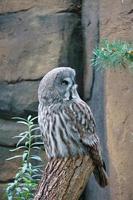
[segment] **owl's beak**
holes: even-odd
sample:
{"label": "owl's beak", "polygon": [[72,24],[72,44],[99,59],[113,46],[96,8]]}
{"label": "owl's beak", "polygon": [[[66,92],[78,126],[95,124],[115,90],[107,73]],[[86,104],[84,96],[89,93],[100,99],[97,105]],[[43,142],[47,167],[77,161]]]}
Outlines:
{"label": "owl's beak", "polygon": [[73,99],[79,97],[77,90],[78,85],[76,84],[75,83],[72,87],[71,92],[72,90],[72,95],[71,95]]}
{"label": "owl's beak", "polygon": [[74,88],[77,90],[78,85],[76,84],[74,84]]}

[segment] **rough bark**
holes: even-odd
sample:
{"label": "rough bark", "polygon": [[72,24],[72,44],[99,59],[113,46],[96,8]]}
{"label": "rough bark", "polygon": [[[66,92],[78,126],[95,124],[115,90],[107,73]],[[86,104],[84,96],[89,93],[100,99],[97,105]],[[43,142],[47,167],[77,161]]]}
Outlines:
{"label": "rough bark", "polygon": [[79,156],[81,157],[74,158],[54,159],[48,162],[48,163],[44,171],[44,173],[39,185],[38,188],[37,192],[33,200],[77,200],[79,199],[81,194],[84,189],[89,177],[91,174],[94,168],[92,161],[89,156]]}

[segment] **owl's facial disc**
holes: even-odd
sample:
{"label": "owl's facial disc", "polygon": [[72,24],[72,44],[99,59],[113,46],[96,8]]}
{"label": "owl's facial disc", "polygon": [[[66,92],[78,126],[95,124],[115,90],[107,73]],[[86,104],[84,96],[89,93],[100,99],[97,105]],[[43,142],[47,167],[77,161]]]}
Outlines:
{"label": "owl's facial disc", "polygon": [[60,68],[56,68],[47,73],[41,81],[39,86],[38,95],[39,101],[45,103],[43,104],[48,105],[64,100],[71,100],[71,99],[79,97],[77,91],[77,87],[75,83],[75,72],[72,68],[66,67],[58,67]]}
{"label": "owl's facial disc", "polygon": [[62,76],[59,78],[58,76],[57,83],[55,85],[56,89],[60,95],[61,98],[67,100],[69,95],[69,90],[70,92],[71,88],[73,85],[74,84],[71,78],[67,76]]}
{"label": "owl's facial disc", "polygon": [[64,91],[64,94],[63,99],[66,100],[70,100],[78,97],[77,88],[77,83],[76,85],[75,80],[68,77],[66,78],[64,78],[61,83],[62,87]]}
{"label": "owl's facial disc", "polygon": [[70,88],[73,84],[72,78],[71,80],[68,76],[67,78],[65,78],[61,81],[61,85],[65,88]]}

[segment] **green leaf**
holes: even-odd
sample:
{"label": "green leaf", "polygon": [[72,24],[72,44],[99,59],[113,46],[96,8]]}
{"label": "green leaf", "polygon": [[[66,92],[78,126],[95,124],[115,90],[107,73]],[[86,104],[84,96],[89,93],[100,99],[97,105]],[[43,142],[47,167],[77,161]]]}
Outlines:
{"label": "green leaf", "polygon": [[39,161],[43,161],[42,160],[39,156],[33,155],[35,156],[31,156],[31,159]]}
{"label": "green leaf", "polygon": [[34,124],[30,124],[28,125],[30,129],[35,128],[37,126]]}
{"label": "green leaf", "polygon": [[32,139],[41,138],[41,136],[39,135],[32,135],[31,137]]}
{"label": "green leaf", "polygon": [[22,136],[29,133],[29,131],[25,131],[23,132],[22,132],[18,135]]}
{"label": "green leaf", "polygon": [[36,149],[41,150],[41,148],[36,146],[33,146],[32,149]]}
{"label": "green leaf", "polygon": [[22,158],[22,155],[18,155],[11,157],[6,159],[6,160],[10,160],[18,158]]}
{"label": "green leaf", "polygon": [[24,121],[17,121],[18,124],[26,124],[24,125],[28,126],[28,123]]}
{"label": "green leaf", "polygon": [[27,135],[24,135],[18,142],[16,146],[19,146],[20,143],[26,139]]}
{"label": "green leaf", "polygon": [[44,166],[42,165],[36,165],[32,167],[34,168],[32,169],[37,168],[42,168]]}
{"label": "green leaf", "polygon": [[22,138],[24,136],[16,135],[18,136],[13,136],[13,138]]}
{"label": "green leaf", "polygon": [[30,120],[33,121],[36,119],[38,119],[38,116],[35,117]]}
{"label": "green leaf", "polygon": [[44,143],[42,142],[34,142],[36,143],[32,143],[31,147],[39,145],[44,145]]}
{"label": "green leaf", "polygon": [[[32,118],[31,114],[30,116],[27,117],[27,120],[20,117],[16,117],[13,119],[17,119],[19,124],[24,124],[27,126],[27,130],[23,132],[19,133],[19,135],[15,136],[14,137],[14,138],[18,138],[18,142],[17,143],[16,148],[12,149],[11,151],[23,150],[22,155],[17,155],[7,159],[8,160],[14,159],[17,158],[23,158],[21,166],[18,169],[18,171],[15,176],[14,181],[12,185],[8,185],[7,191],[8,199],[9,200],[9,198],[9,197],[13,197],[10,200],[28,200],[26,199],[32,200],[34,196],[33,190],[34,192],[41,175],[41,165],[33,165],[29,162],[30,160],[31,159],[39,161],[41,161],[41,159],[40,157],[35,155],[31,155],[31,150],[33,149],[31,148],[40,150],[41,148],[35,145],[39,145],[44,143],[42,142],[36,142],[32,143],[32,140],[39,138],[41,138],[41,134],[34,132],[40,129],[39,128],[38,125],[33,123],[34,120],[38,118],[36,117]],[[21,145],[22,141],[25,144]],[[28,143],[28,147],[27,145]],[[31,146],[32,144],[32,148]]]}
{"label": "green leaf", "polygon": [[29,122],[31,120],[32,116],[30,114],[27,119]]}
{"label": "green leaf", "polygon": [[12,117],[12,119],[23,121],[27,122],[28,121],[24,118],[18,117]]}
{"label": "green leaf", "polygon": [[27,160],[28,154],[28,152],[24,152],[22,156],[23,157],[23,161]]}
{"label": "green leaf", "polygon": [[20,149],[26,149],[28,147],[24,146],[19,146],[21,147],[18,147],[14,149],[10,150],[10,152],[12,152],[16,151]]}
{"label": "green leaf", "polygon": [[27,163],[24,163],[23,168],[22,166],[22,170],[23,174],[27,169],[28,167]]}
{"label": "green leaf", "polygon": [[129,50],[132,49],[133,49],[133,45],[132,43],[128,43],[124,41],[114,41],[110,42],[106,39],[101,41],[99,47],[94,50],[93,53],[93,59],[91,60],[92,64],[91,65],[97,69],[114,68],[114,69],[117,68],[124,67],[124,69],[127,65],[129,67],[132,62],[131,58],[128,62],[127,54],[131,52],[131,53],[133,52]]}
{"label": "green leaf", "polygon": [[38,127],[31,129],[31,132],[33,132],[37,130],[40,130],[40,128]]}

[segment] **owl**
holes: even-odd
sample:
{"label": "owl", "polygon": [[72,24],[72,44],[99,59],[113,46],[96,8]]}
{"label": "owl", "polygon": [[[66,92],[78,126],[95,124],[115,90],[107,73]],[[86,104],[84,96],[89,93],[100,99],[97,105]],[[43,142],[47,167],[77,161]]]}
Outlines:
{"label": "owl", "polygon": [[69,67],[60,67],[52,70],[45,75],[41,81],[39,86],[38,93],[39,104],[38,111],[38,120],[41,132],[42,132],[45,150],[49,160],[53,158],[60,158],[81,156],[88,155],[90,156],[92,160],[95,167],[93,172],[95,177],[97,181],[101,187],[105,187],[108,183],[108,177],[105,169],[105,165],[102,159],[101,150],[99,139],[96,133],[96,126],[93,115],[91,111],[89,106],[81,99],[77,91],[77,85],[75,81],[75,70]]}

